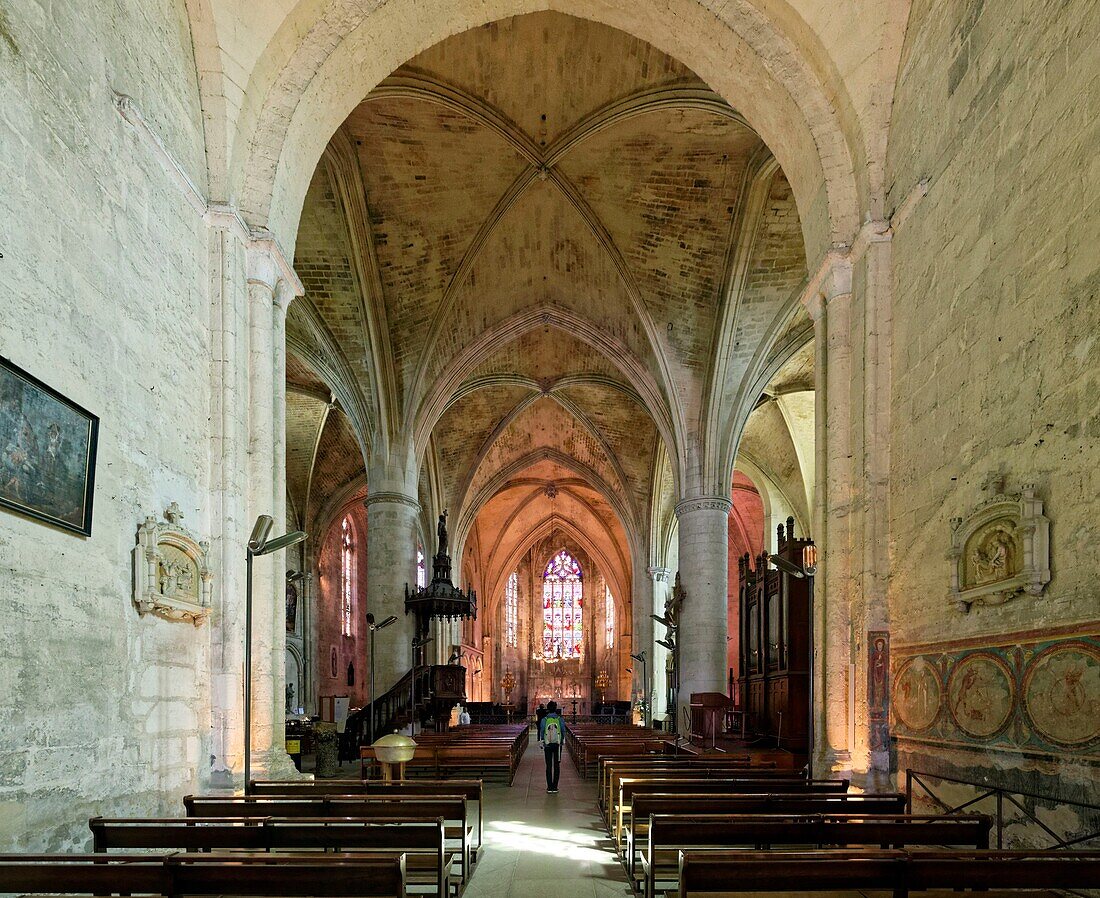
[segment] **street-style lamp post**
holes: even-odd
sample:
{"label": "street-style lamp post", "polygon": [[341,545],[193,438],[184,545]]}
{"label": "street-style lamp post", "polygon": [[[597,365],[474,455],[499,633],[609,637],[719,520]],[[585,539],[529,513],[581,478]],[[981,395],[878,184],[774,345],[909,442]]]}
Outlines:
{"label": "street-style lamp post", "polygon": [[268,539],[274,520],[268,515],[260,515],[257,519],[247,545],[246,558],[246,587],[244,685],[244,724],[245,734],[244,757],[245,795],[251,794],[251,712],[252,668],[251,664],[252,646],[253,577],[253,558],[269,554],[299,543],[307,538],[303,531],[294,531],[273,539]]}
{"label": "street-style lamp post", "polygon": [[370,700],[369,741],[372,746],[375,740],[375,718],[377,711],[376,704],[375,679],[375,636],[377,631],[385,628],[397,622],[397,616],[391,615],[379,623],[375,623],[375,617],[371,612],[365,616],[370,635]]}

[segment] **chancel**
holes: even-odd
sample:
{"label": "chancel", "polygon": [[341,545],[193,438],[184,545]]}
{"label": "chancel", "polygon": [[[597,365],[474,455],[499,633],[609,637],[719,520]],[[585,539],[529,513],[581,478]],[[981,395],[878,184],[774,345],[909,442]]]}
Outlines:
{"label": "chancel", "polygon": [[0,10],[0,542],[0,812],[0,894],[381,894],[714,896],[763,891],[1052,893],[1100,884],[1100,545],[1095,498],[1100,492],[1100,166],[1100,11],[1095,0],[833,0],[448,0],[114,0],[5,0]]}

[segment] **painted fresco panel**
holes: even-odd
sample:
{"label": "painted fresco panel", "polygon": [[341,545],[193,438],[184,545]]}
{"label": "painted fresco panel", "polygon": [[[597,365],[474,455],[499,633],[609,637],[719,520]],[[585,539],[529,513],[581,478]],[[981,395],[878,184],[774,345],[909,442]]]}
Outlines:
{"label": "painted fresco panel", "polygon": [[1075,633],[1025,633],[929,645],[895,647],[890,692],[892,733],[902,740],[984,747],[1036,755],[1078,755],[1083,759],[1100,759],[1100,625],[1091,625]]}

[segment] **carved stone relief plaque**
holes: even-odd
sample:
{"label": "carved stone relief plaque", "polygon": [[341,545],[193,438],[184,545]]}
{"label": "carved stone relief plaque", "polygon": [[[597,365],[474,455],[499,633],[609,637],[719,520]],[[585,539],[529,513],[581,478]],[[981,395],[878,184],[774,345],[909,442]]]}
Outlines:
{"label": "carved stone relief plaque", "polygon": [[175,502],[165,511],[165,520],[159,522],[155,516],[150,516],[138,527],[137,538],[138,542],[133,551],[134,573],[134,603],[140,614],[152,613],[169,620],[186,621],[198,627],[209,617],[213,575],[206,564],[210,543],[198,540],[182,524],[183,515]]}
{"label": "carved stone relief plaque", "polygon": [[1049,519],[1043,515],[1043,501],[1037,498],[1034,485],[1026,484],[1020,494],[1005,494],[1001,477],[993,476],[986,483],[992,495],[981,503],[965,518],[952,518],[951,548],[948,555],[951,566],[950,600],[960,610],[966,612],[973,605],[1000,605],[1021,594],[1040,596],[1050,579],[1049,558]]}

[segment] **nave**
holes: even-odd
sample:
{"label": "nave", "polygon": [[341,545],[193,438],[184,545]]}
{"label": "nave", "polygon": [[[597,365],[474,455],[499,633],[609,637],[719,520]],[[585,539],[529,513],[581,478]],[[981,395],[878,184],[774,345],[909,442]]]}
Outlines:
{"label": "nave", "polygon": [[[298,784],[304,755],[353,766],[352,807],[317,792],[277,811],[378,810],[357,764],[379,735],[408,730],[420,741],[409,774],[442,781],[443,863],[434,869],[436,821],[363,826],[353,842],[407,837],[406,885],[443,892],[477,884],[461,820],[481,778],[492,793],[532,762],[525,736],[459,740],[459,725],[526,728],[552,699],[576,721],[581,785],[598,781],[602,754],[686,751],[810,766],[805,788],[848,780],[853,795],[913,791],[905,812],[988,811],[1000,847],[1059,851],[1100,847],[1100,413],[1100,0],[31,0],[0,0],[0,631],[0,853],[87,852],[94,816],[178,818],[186,796],[243,792],[252,778]],[[155,892],[194,872],[212,890],[239,867],[187,852],[123,867]],[[323,847],[335,830],[275,816],[262,827],[233,823],[222,839]],[[355,858],[371,888],[400,887],[400,865]],[[148,839],[204,838],[214,829],[158,821]],[[649,825],[623,802],[616,851]],[[287,889],[322,886],[253,858]],[[535,870],[534,849],[516,854],[515,882]],[[588,833],[572,812],[554,829]]]}
{"label": "nave", "polygon": [[533,740],[522,758],[511,788],[495,783],[486,784],[485,848],[465,898],[613,898],[632,895],[627,878],[599,814],[595,781],[581,779],[574,764],[563,756],[558,794],[546,794],[543,752]]}
{"label": "nave", "polygon": [[[1100,852],[992,851],[994,818],[974,811],[914,815],[911,794],[853,790],[848,778],[809,778],[809,771],[752,754],[709,753],[661,739],[659,732],[628,732],[625,726],[584,725],[566,732],[567,753],[556,792],[546,788],[543,748],[527,743],[510,781],[391,779],[382,749],[375,749],[387,772],[381,780],[252,781],[246,796],[225,792],[184,798],[185,815],[160,818],[93,817],[89,822],[94,854],[0,855],[0,892],[62,895],[217,895],[243,898],[329,896],[468,898],[745,898],[792,893],[850,898],[886,895],[937,898],[972,889],[987,898],[1051,898],[1100,885]],[[583,760],[597,743],[594,771]],[[484,729],[472,739],[492,736]]]}

